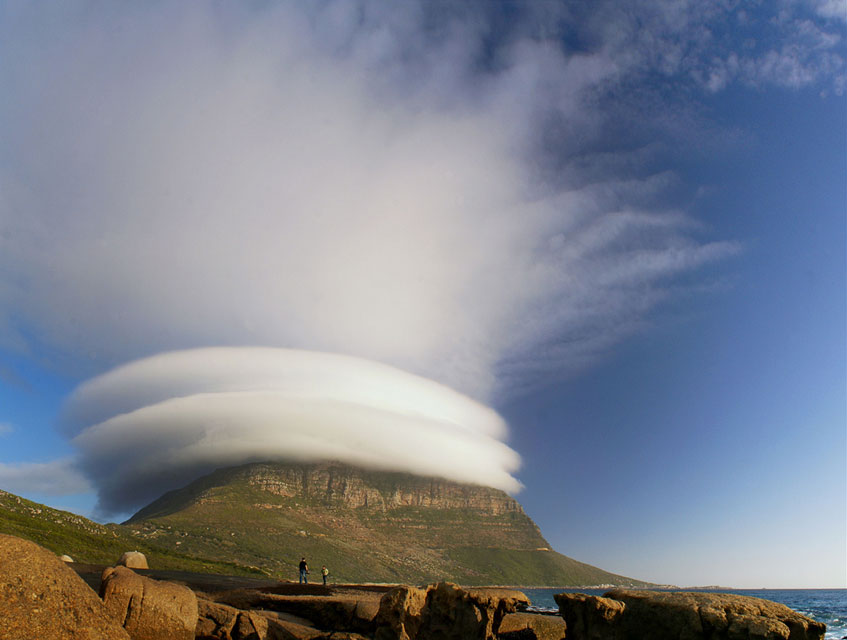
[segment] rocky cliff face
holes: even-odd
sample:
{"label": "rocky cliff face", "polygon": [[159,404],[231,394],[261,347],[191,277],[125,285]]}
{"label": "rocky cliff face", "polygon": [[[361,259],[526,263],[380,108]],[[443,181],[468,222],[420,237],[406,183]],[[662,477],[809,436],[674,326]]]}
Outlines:
{"label": "rocky cliff face", "polygon": [[511,512],[524,513],[516,501],[503,492],[481,486],[463,485],[436,478],[420,478],[406,474],[370,472],[338,464],[298,465],[256,464],[245,470],[247,481],[253,487],[283,497],[302,497],[332,505],[355,509],[364,508],[385,511],[399,507],[420,507],[432,509],[465,509],[496,516]]}
{"label": "rocky cliff face", "polygon": [[[267,498],[271,496],[329,509],[351,509],[386,513],[402,507],[409,507],[436,510],[461,510],[483,516],[495,517],[510,514],[526,518],[520,504],[502,491],[486,487],[457,483],[438,478],[420,477],[405,473],[372,471],[335,463],[296,464],[290,463],[256,463],[216,472],[180,490],[171,492],[139,511],[127,522],[136,522],[182,510],[194,504],[210,504],[222,502],[230,498],[219,488],[225,485],[242,485],[250,488]],[[267,507],[266,503],[258,502],[254,506]]]}

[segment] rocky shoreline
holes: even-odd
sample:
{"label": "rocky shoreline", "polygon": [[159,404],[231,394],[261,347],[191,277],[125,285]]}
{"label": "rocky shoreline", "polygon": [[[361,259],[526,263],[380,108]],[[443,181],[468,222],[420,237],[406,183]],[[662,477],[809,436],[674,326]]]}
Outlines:
{"label": "rocky shoreline", "polygon": [[0,640],[21,640],[34,638],[98,640],[614,640],[724,640],[822,640],[825,626],[776,603],[744,596],[696,593],[668,593],[614,589],[601,597],[582,594],[558,594],[559,616],[528,612],[529,599],[519,590],[490,587],[465,588],[445,582],[423,586],[395,585],[303,585],[264,579],[146,570],[141,560],[124,558],[116,567],[72,564],[30,541],[0,534]]}

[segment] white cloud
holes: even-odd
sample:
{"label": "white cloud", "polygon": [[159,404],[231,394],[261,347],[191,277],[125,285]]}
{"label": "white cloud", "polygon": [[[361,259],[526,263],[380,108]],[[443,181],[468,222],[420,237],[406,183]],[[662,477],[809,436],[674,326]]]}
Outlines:
{"label": "white cloud", "polygon": [[[3,66],[4,85],[19,87],[4,114],[8,171],[2,171],[0,302],[8,321],[70,360],[74,371],[96,372],[129,359],[169,349],[210,345],[262,344],[347,353],[393,364],[487,400],[504,392],[498,371],[556,343],[583,355],[601,326],[610,345],[645,311],[641,303],[629,313],[632,284],[644,291],[662,289],[661,279],[702,264],[700,248],[684,218],[672,214],[665,225],[652,222],[662,211],[640,212],[634,201],[652,206],[659,196],[646,177],[636,186],[654,195],[633,197],[632,179],[598,172],[587,187],[566,189],[546,182],[537,144],[550,144],[542,124],[554,112],[581,131],[590,131],[593,117],[579,106],[587,93],[617,69],[603,53],[567,56],[548,42],[517,38],[499,54],[503,69],[473,75],[481,45],[476,24],[457,23],[458,32],[434,42],[424,38],[415,11],[370,12],[364,26],[338,4],[312,16],[286,4],[266,14],[223,16],[210,9],[169,8],[132,15],[67,16],[61,28],[27,14],[24,27],[5,34],[6,60],[28,60],[27,64]],[[558,183],[577,171],[566,167],[555,177]],[[597,229],[617,228],[597,242]],[[659,258],[646,266],[645,250]],[[561,349],[563,367],[568,367],[568,349]]]}
{"label": "white cloud", "polygon": [[0,422],[0,437],[2,437],[11,434],[14,430],[13,424],[6,422]]}
{"label": "white cloud", "polygon": [[139,507],[163,493],[215,468],[262,460],[335,460],[371,468],[408,471],[516,491],[521,487],[511,474],[519,467],[519,456],[500,440],[506,436],[506,425],[494,411],[444,386],[381,364],[340,355],[266,348],[215,348],[168,353],[128,364],[82,385],[69,400],[67,415],[80,456],[79,464],[98,489],[100,508],[109,513]]}
{"label": "white cloud", "polygon": [[79,494],[91,491],[92,488],[85,476],[76,468],[74,459],[60,459],[43,463],[0,463],[0,488],[9,492],[17,494],[46,494],[56,496]]}

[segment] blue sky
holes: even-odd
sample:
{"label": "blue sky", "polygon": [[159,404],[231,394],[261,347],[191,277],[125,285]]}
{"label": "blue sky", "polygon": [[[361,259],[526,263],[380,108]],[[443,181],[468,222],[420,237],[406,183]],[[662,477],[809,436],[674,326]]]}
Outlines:
{"label": "blue sky", "polygon": [[[332,455],[350,461],[432,473],[427,456],[408,456],[402,445],[411,437],[441,450],[448,474],[509,489],[514,477],[525,486],[517,496],[557,551],[613,571],[657,582],[755,587],[847,587],[847,441],[845,354],[847,111],[845,100],[845,9],[839,2],[783,1],[774,3],[613,3],[464,4],[322,3],[218,8],[163,4],[147,9],[63,3],[41,12],[8,3],[0,8],[0,80],[8,89],[0,110],[0,488],[101,519],[120,518],[137,506],[151,473],[166,485],[269,450],[277,457]],[[347,418],[379,444],[361,444],[333,407],[343,401],[353,406]]]}

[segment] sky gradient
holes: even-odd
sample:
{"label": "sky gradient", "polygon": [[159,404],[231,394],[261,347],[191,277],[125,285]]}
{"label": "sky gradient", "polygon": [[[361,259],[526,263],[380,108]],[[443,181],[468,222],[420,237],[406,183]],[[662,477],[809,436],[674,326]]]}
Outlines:
{"label": "sky gradient", "polygon": [[444,474],[512,490],[557,551],[617,573],[661,583],[790,588],[847,586],[847,427],[845,387],[847,140],[845,9],[842,2],[782,0],[772,3],[699,2],[567,3],[414,3],[342,2],[134,7],[60,2],[38,10],[10,2],[0,8],[0,352],[0,489],[101,519],[123,518],[144,502],[145,472],[178,485],[219,464],[254,459],[259,451],[290,459],[338,458],[381,467]]}

